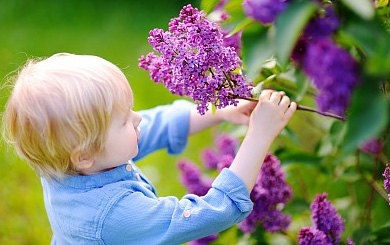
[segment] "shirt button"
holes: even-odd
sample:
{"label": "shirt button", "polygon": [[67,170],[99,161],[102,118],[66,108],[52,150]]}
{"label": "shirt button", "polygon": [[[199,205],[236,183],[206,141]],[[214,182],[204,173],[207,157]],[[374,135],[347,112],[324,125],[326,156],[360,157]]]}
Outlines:
{"label": "shirt button", "polygon": [[186,218],[188,218],[192,215],[191,214],[190,210],[186,210],[183,212],[183,216]]}
{"label": "shirt button", "polygon": [[132,169],[132,168],[131,164],[127,164],[126,167],[126,169],[129,173]]}
{"label": "shirt button", "polygon": [[136,178],[139,180],[141,180],[140,174],[138,173],[136,173]]}

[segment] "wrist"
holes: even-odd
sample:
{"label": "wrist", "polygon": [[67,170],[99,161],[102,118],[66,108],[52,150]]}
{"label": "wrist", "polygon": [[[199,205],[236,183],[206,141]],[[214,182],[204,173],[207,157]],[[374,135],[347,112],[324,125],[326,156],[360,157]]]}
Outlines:
{"label": "wrist", "polygon": [[263,141],[272,143],[275,139],[277,135],[270,131],[264,130],[260,128],[256,128],[249,126],[245,139],[246,138],[248,137],[248,139],[252,140],[252,139],[256,141],[257,140],[261,139]]}

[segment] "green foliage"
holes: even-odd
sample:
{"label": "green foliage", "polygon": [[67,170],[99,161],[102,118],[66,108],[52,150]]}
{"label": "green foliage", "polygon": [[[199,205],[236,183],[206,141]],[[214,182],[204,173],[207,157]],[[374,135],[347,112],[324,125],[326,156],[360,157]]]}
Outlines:
{"label": "green foliage", "polygon": [[[364,81],[363,85],[356,89],[352,101],[351,109],[347,125],[348,129],[345,138],[344,150],[348,153],[357,149],[361,143],[368,140],[373,137],[377,137],[387,125],[389,115],[389,103],[387,97],[379,92],[379,91],[374,85],[376,83],[368,78]],[[361,98],[368,98],[364,100]]]}

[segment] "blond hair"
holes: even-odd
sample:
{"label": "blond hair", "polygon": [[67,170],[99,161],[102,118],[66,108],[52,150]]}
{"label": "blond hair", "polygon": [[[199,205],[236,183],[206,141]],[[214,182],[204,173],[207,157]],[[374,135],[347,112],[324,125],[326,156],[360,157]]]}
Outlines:
{"label": "blond hair", "polygon": [[63,177],[67,174],[78,174],[78,169],[71,161],[71,155],[74,150],[92,155],[102,152],[111,117],[113,110],[125,111],[131,109],[133,96],[131,89],[125,76],[117,66],[99,57],[86,55],[76,55],[61,53],[38,62],[31,60],[26,63],[17,76],[12,93],[7,103],[3,117],[3,132],[7,141],[13,143],[19,156],[27,160],[30,166],[40,175],[47,177]]}

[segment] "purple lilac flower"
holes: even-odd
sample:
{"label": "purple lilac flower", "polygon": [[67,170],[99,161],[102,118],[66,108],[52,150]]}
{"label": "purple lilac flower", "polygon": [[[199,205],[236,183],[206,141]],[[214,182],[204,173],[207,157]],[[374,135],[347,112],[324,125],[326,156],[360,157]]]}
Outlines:
{"label": "purple lilac flower", "polygon": [[322,231],[326,236],[327,241],[331,244],[335,244],[339,242],[341,237],[341,234],[344,230],[344,224],[345,220],[337,213],[337,211],[330,201],[326,200],[328,193],[324,193],[321,195],[317,193],[316,197],[310,207],[312,211],[312,218],[314,222],[314,227],[317,229]]}
{"label": "purple lilac flower", "polygon": [[244,11],[247,16],[252,17],[258,21],[262,22],[264,24],[268,24],[273,22],[279,14],[285,10],[287,6],[288,2],[289,1],[279,0],[244,0],[243,5],[242,3]]}
{"label": "purple lilac flower", "polygon": [[344,115],[349,104],[351,95],[353,90],[359,83],[358,69],[358,63],[348,52],[338,46],[329,38],[322,38],[309,43],[307,49],[305,57],[303,61],[303,68],[305,72],[314,82],[319,91],[319,94],[316,99],[318,106],[321,111],[331,111],[339,115]]}
{"label": "purple lilac flower", "polygon": [[317,229],[313,227],[307,227],[301,229],[299,235],[298,234],[299,245],[332,245],[332,243],[329,243],[326,238],[326,236],[322,231]]}
{"label": "purple lilac flower", "polygon": [[207,104],[212,103],[219,109],[231,105],[237,105],[240,97],[251,97],[251,91],[252,83],[248,83],[246,77],[231,71],[241,67],[242,63],[233,47],[225,47],[223,44],[223,35],[216,24],[207,20],[202,11],[187,4],[181,11],[178,18],[171,19],[169,26],[169,31],[165,32],[161,29],[155,29],[151,31],[148,40],[154,50],[161,54],[160,56],[150,52],[146,57],[142,55],[139,61],[139,67],[148,70],[152,80],[158,83],[162,83],[171,93],[192,98],[197,104],[197,108],[200,114],[204,114],[208,109]]}
{"label": "purple lilac flower", "polygon": [[[390,193],[390,170],[389,164],[386,164],[386,168],[383,174],[384,178],[385,176],[384,184],[384,188]],[[388,193],[389,201],[389,206],[390,204],[390,194],[389,194]]]}
{"label": "purple lilac flower", "polygon": [[200,239],[189,242],[190,245],[202,245],[209,244],[209,243],[214,241],[218,239],[218,233],[214,234],[213,234]]}
{"label": "purple lilac flower", "polygon": [[383,149],[385,144],[384,141],[383,141],[379,139],[371,139],[363,144],[360,148],[363,152],[374,155],[378,155]]}
{"label": "purple lilac flower", "polygon": [[178,167],[181,172],[181,174],[180,178],[183,185],[186,186],[188,192],[199,196],[204,196],[208,191],[211,187],[212,181],[212,179],[208,178],[203,175],[202,174],[199,168],[195,164],[188,160],[185,160],[185,159],[178,162]]}
{"label": "purple lilac flower", "polygon": [[321,38],[325,38],[331,35],[336,31],[339,26],[339,21],[334,12],[332,4],[327,6],[321,6],[322,11],[317,12],[317,13],[308,23],[304,30],[302,35],[298,40],[292,52],[291,58],[297,66],[300,66],[302,63],[306,53],[308,43],[314,40]]}
{"label": "purple lilac flower", "polygon": [[285,180],[285,173],[280,166],[280,162],[276,157],[269,153],[264,160],[261,170],[251,194],[251,198],[254,203],[253,212],[237,226],[245,233],[252,233],[257,224],[262,223],[264,229],[270,232],[276,232],[283,229],[286,229],[289,225],[291,221],[291,216],[286,215],[276,207],[281,204],[285,205],[288,200],[292,198],[292,190]]}

